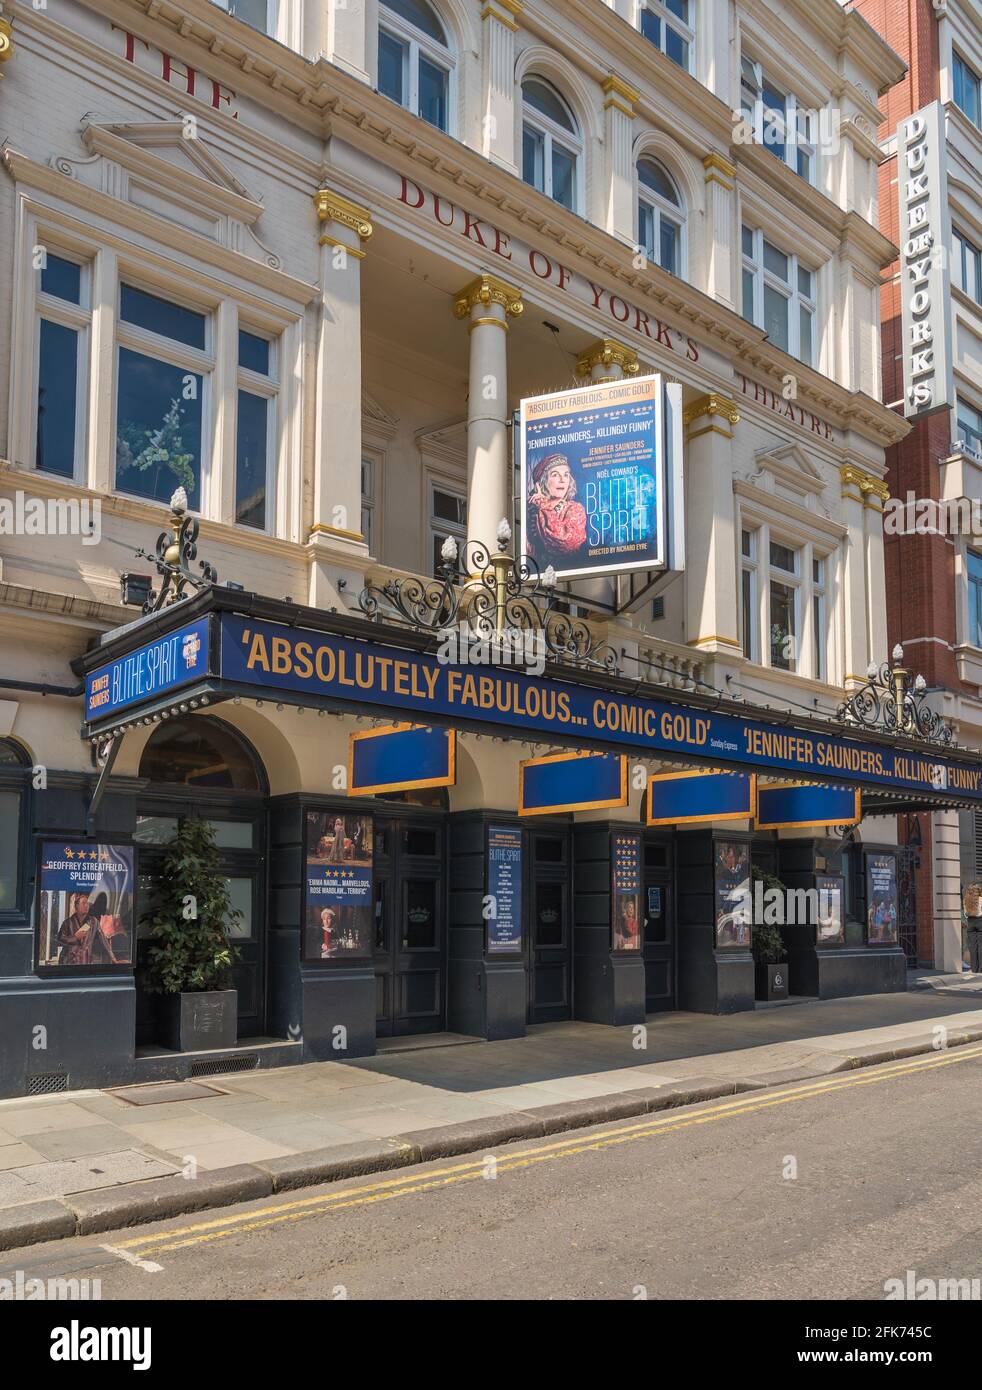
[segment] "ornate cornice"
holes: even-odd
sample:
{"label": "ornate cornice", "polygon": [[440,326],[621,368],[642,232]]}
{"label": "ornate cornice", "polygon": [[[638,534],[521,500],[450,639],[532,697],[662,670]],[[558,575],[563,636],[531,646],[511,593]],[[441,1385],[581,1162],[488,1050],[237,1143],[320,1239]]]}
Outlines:
{"label": "ornate cornice", "polygon": [[736,166],[718,152],[711,152],[703,158],[703,166],[705,170],[705,179],[707,183],[716,182],[728,190],[732,190],[734,180],[736,176]]}
{"label": "ornate cornice", "polygon": [[[521,291],[492,275],[486,273],[479,276],[465,287],[454,300],[453,313],[456,318],[461,319],[467,316],[475,306],[497,304],[504,308],[506,315],[517,317],[525,310]],[[498,323],[497,319],[487,320]]]}
{"label": "ornate cornice", "polygon": [[492,18],[513,32],[517,32],[520,25],[515,21],[521,16],[523,7],[519,0],[487,0],[479,13],[482,21]]}
{"label": "ornate cornice", "polygon": [[613,107],[632,119],[635,117],[634,105],[640,98],[640,92],[618,76],[611,74],[602,82],[602,89],[605,97],[604,110]]}
{"label": "ornate cornice", "polygon": [[602,338],[591,344],[580,353],[576,365],[577,376],[586,377],[590,376],[593,368],[598,365],[620,367],[625,376],[635,376],[640,370],[638,355],[633,349],[610,338]]}
{"label": "ornate cornice", "polygon": [[320,223],[335,222],[356,232],[361,241],[371,238],[374,229],[370,212],[366,209],[348,198],[329,189],[321,187],[314,195],[314,201]]}
{"label": "ornate cornice", "polygon": [[740,421],[740,415],[737,406],[730,400],[718,393],[710,393],[700,398],[683,410],[683,422],[687,426],[697,419],[707,416],[716,416],[726,420],[729,424],[734,425]]}
{"label": "ornate cornice", "polygon": [[852,464],[845,464],[840,467],[840,476],[844,496],[849,485],[858,488],[861,496],[860,500],[876,499],[883,504],[890,496],[889,487],[887,483],[869,474]]}

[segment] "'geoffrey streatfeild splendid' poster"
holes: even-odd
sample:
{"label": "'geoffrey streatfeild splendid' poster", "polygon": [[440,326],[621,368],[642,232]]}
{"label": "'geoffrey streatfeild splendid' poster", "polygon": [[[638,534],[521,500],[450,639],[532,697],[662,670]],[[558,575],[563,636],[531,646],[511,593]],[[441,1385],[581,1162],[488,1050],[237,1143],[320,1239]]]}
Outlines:
{"label": "'geoffrey streatfeild splendid' poster", "polygon": [[658,375],[609,383],[523,400],[521,414],[522,476],[522,520],[525,551],[543,571],[551,565],[560,579],[615,572],[635,568],[655,569],[665,564],[665,522],[662,429],[662,378]]}

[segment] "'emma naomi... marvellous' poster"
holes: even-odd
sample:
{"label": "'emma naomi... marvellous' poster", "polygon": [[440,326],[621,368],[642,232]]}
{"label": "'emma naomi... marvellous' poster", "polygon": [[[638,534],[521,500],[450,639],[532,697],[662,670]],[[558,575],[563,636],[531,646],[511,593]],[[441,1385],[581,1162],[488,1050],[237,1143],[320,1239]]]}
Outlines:
{"label": "'emma naomi... marvellous' poster", "polygon": [[665,564],[664,481],[662,439],[662,378],[652,375],[523,400],[521,413],[523,534],[525,551],[543,572],[551,565],[560,579],[638,568],[655,569]]}
{"label": "'emma naomi... marvellous' poster", "polygon": [[132,961],[134,894],[134,864],[132,847],[77,841],[52,841],[42,845],[38,918],[38,967],[42,969],[104,969],[116,966],[129,966]]}

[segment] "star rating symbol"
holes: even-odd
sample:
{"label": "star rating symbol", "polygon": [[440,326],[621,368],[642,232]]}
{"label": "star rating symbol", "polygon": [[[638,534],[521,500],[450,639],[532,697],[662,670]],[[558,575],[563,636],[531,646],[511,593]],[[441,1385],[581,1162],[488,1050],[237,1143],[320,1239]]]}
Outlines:
{"label": "star rating symbol", "polygon": [[73,851],[66,846],[64,852],[67,859],[71,860],[75,858]]}

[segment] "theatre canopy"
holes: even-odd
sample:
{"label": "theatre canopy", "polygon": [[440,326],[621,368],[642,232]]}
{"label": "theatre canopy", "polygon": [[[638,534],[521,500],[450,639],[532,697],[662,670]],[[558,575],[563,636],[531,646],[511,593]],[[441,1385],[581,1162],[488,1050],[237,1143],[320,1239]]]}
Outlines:
{"label": "theatre canopy", "polygon": [[109,634],[75,666],[86,682],[83,736],[102,746],[127,729],[234,699],[266,700],[454,728],[472,728],[527,741],[532,735],[555,746],[632,754],[686,766],[726,768],[795,780],[858,787],[869,813],[944,807],[982,807],[982,757],[966,751],[941,751],[926,740],[859,731],[834,720],[756,711],[752,716],[738,702],[673,691],[599,671],[547,664],[541,676],[511,667],[440,662],[435,635],[214,587]]}

